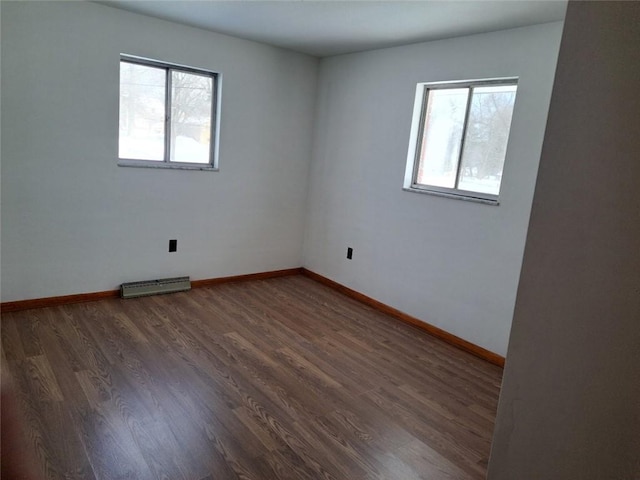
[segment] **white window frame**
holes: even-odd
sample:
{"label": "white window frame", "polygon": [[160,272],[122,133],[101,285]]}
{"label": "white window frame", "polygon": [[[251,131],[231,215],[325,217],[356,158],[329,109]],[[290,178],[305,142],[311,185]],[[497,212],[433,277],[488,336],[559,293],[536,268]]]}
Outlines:
{"label": "white window frame", "polygon": [[[427,105],[430,90],[441,89],[451,89],[469,87],[473,88],[491,85],[518,85],[518,77],[498,78],[440,82],[417,83],[409,143],[403,189],[407,191],[441,196],[493,205],[499,205],[499,195],[438,186],[417,183],[417,178],[420,162],[420,156]],[[470,103],[473,95],[469,95],[464,122],[455,184],[458,184],[466,131],[469,117]]]}
{"label": "white window frame", "polygon": [[[220,125],[221,95],[222,74],[218,72],[177,64],[126,54],[120,54],[119,67],[123,62],[159,68],[165,70],[166,79],[165,86],[165,118],[164,141],[165,147],[163,160],[149,160],[120,158],[118,153],[118,166],[130,167],[161,168],[191,170],[218,171]],[[213,89],[212,95],[210,144],[209,163],[195,163],[170,161],[169,156],[170,147],[171,109],[171,71],[180,71],[208,77],[212,79]]]}

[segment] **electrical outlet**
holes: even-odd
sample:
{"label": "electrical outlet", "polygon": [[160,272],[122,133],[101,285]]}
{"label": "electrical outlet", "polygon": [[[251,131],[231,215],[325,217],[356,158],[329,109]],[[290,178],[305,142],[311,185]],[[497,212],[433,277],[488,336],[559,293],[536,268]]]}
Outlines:
{"label": "electrical outlet", "polygon": [[176,252],[177,250],[177,239],[173,239],[169,240],[169,252]]}
{"label": "electrical outlet", "polygon": [[353,253],[353,248],[349,247],[348,246],[347,253],[347,259],[352,259]]}

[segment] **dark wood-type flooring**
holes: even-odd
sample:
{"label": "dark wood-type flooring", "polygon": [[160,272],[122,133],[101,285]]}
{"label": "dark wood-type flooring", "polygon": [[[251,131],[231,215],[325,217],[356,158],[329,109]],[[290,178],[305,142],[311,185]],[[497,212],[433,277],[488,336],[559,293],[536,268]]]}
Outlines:
{"label": "dark wood-type flooring", "polygon": [[302,275],[202,288],[183,293],[130,300],[110,299],[97,302],[8,313],[2,315],[2,374],[12,376],[25,416],[24,431],[47,479],[115,479],[395,479],[485,479],[488,458],[502,370],[336,292]]}

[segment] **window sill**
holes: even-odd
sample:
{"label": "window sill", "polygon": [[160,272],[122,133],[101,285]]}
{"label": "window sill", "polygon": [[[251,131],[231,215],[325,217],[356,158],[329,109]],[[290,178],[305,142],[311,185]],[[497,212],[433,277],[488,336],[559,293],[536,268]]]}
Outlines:
{"label": "window sill", "polygon": [[493,199],[473,196],[466,193],[454,193],[432,190],[424,188],[407,187],[403,187],[403,190],[414,193],[426,194],[436,196],[444,197],[459,200],[485,204],[487,205],[498,206],[499,204],[499,199]]}
{"label": "window sill", "polygon": [[215,171],[216,173],[219,169],[209,164],[198,164],[180,163],[174,162],[170,163],[166,162],[162,162],[126,160],[120,159],[118,162],[118,166],[123,167],[148,168],[161,169],[186,170]]}

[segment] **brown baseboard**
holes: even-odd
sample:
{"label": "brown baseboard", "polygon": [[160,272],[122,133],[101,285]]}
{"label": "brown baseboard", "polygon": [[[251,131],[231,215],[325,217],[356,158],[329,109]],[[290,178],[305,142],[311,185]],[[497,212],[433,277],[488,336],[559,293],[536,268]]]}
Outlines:
{"label": "brown baseboard", "polygon": [[192,288],[198,288],[212,286],[221,284],[254,280],[259,280],[301,274],[303,269],[300,267],[295,268],[263,272],[241,275],[208,279],[200,280],[195,280],[191,282]]}
{"label": "brown baseboard", "polygon": [[[118,290],[107,291],[52,297],[6,302],[0,304],[0,310],[2,313],[19,311],[38,308],[52,307],[61,305],[90,302],[110,298],[118,297],[120,293],[119,289]],[[216,278],[199,280],[195,280],[191,282],[192,288],[198,288],[228,283],[263,279],[301,274],[302,268],[291,268],[291,269],[263,272],[241,275]]]}
{"label": "brown baseboard", "polygon": [[306,276],[363,303],[372,307],[381,312],[389,315],[403,322],[418,328],[437,338],[442,340],[460,349],[472,354],[497,366],[504,367],[505,362],[505,358],[501,356],[425,322],[383,303],[309,270],[302,268],[301,273]]}
{"label": "brown baseboard", "polygon": [[2,313],[19,311],[40,308],[51,307],[69,304],[89,302],[101,300],[107,298],[119,297],[119,290],[113,290],[107,291],[68,295],[63,296],[51,297],[23,300],[18,301],[6,302],[0,304],[0,310]]}

